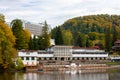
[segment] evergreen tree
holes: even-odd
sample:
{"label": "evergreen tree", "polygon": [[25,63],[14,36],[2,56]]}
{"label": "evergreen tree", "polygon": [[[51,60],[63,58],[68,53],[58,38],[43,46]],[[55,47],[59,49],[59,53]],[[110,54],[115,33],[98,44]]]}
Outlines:
{"label": "evergreen tree", "polygon": [[38,44],[38,40],[36,36],[34,36],[33,39],[32,43],[33,41],[32,45],[33,43],[32,47],[33,45],[33,50],[38,50],[39,48]]}
{"label": "evergreen tree", "polygon": [[43,30],[42,39],[44,47],[42,48],[44,49],[48,48],[50,45],[50,35],[48,29],[48,25],[46,21],[44,23]]}
{"label": "evergreen tree", "polygon": [[77,42],[76,46],[78,46],[82,47],[83,46],[82,43],[82,37],[79,33],[79,36],[77,38]]}
{"label": "evergreen tree", "polygon": [[114,43],[117,39],[117,35],[118,37],[116,27],[114,23],[112,29],[113,30],[112,33],[113,37],[112,38],[112,46],[114,46]]}
{"label": "evergreen tree", "polygon": [[60,27],[57,27],[56,33],[54,34],[56,34],[55,37],[55,44],[58,45],[63,45],[64,41],[63,43],[63,39],[62,32]]}
{"label": "evergreen tree", "polygon": [[11,23],[13,34],[15,35],[16,39],[16,43],[15,48],[19,50],[23,49],[27,49],[28,47],[27,46],[25,33],[22,26],[22,21],[18,19],[16,19],[11,22]]}
{"label": "evergreen tree", "polygon": [[106,30],[105,37],[105,50],[109,52],[111,49],[111,45],[112,47],[111,42],[112,44],[111,39],[111,33],[110,35],[111,30],[109,26]]}
{"label": "evergreen tree", "polygon": [[89,36],[86,36],[86,47],[90,47],[91,46]]}
{"label": "evergreen tree", "polygon": [[29,50],[34,50],[33,44],[33,40],[31,36],[30,38],[29,45]]}

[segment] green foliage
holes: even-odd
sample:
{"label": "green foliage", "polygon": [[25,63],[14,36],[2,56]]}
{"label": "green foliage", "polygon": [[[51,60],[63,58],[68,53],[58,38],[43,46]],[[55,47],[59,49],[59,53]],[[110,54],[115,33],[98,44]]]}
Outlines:
{"label": "green foliage", "polygon": [[[118,39],[120,39],[120,16],[118,15],[112,15],[103,14],[99,15],[92,15],[80,17],[73,18],[68,20],[61,25],[60,27],[62,31],[66,30],[70,30],[73,36],[73,43],[75,46],[79,46],[78,45],[83,47],[88,46],[86,47],[95,46],[97,44],[102,45],[102,49],[105,48],[107,52],[108,50],[109,52],[111,44],[112,45],[114,45],[114,42]],[[55,39],[55,36],[57,32],[57,28],[54,28],[51,33],[53,39],[54,37]],[[110,32],[108,32],[108,27],[110,27]],[[84,36],[85,34],[87,37],[86,39]],[[106,45],[108,42],[109,44],[107,46]],[[108,37],[110,40],[107,39]],[[106,47],[108,46],[109,46],[110,47]],[[107,40],[105,40],[106,38]],[[59,40],[58,42],[60,42]],[[86,42],[86,46],[85,44]]]}
{"label": "green foliage", "polygon": [[21,58],[17,58],[16,65],[16,69],[18,70],[22,70],[24,66],[23,62],[22,62]]}
{"label": "green foliage", "polygon": [[39,41],[40,39],[39,44],[41,40],[41,45],[38,46],[42,46],[41,49],[43,49],[43,50],[49,47],[50,45],[50,34],[48,32],[48,25],[46,21],[44,22],[43,31],[42,29],[43,32],[39,39]]}
{"label": "green foliage", "polygon": [[111,33],[110,28],[109,26],[106,30],[105,37],[105,47],[106,51],[110,52],[109,51],[111,50],[112,44],[111,36],[110,31]]}
{"label": "green foliage", "polygon": [[72,45],[72,41],[73,37],[71,31],[69,30],[64,30],[62,33],[63,37],[64,45]]}
{"label": "green foliage", "polygon": [[29,46],[29,50],[34,50],[33,44],[33,40],[31,36],[30,39],[30,40],[28,44]]}
{"label": "green foliage", "polygon": [[15,48],[19,50],[23,49],[27,49],[28,47],[26,36],[24,30],[23,31],[22,21],[18,19],[16,19],[11,22],[13,34],[15,35],[16,39],[16,43]]}
{"label": "green foliage", "polygon": [[57,27],[55,35],[55,44],[58,45],[63,45],[64,44],[63,39],[62,31],[60,27]]}
{"label": "green foliage", "polygon": [[46,21],[45,21],[42,32],[42,35],[38,36],[34,36],[33,38],[30,38],[29,45],[29,50],[43,50],[49,47],[50,45],[50,34],[48,32],[48,26]]}
{"label": "green foliage", "polygon": [[39,49],[38,44],[38,40],[35,35],[33,38],[33,42],[32,40],[33,44],[32,42],[33,46],[32,44],[33,48],[32,50],[38,50]]}

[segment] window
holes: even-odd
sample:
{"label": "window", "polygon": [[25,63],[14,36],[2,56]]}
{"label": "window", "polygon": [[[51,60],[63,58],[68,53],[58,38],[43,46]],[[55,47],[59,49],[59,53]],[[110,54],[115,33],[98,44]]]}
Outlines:
{"label": "window", "polygon": [[30,53],[28,52],[25,54],[30,55]]}
{"label": "window", "polygon": [[41,58],[38,59],[41,60]]}
{"label": "window", "polygon": [[26,60],[29,60],[29,57],[26,57]]}
{"label": "window", "polygon": [[72,60],[75,60],[75,58],[72,58]]}
{"label": "window", "polygon": [[46,57],[43,59],[46,60]]}
{"label": "window", "polygon": [[67,59],[70,60],[70,58]]}
{"label": "window", "polygon": [[52,60],[52,58],[48,58],[51,60]]}
{"label": "window", "polygon": [[35,58],[33,57],[31,57],[31,60],[35,60]]}
{"label": "window", "polygon": [[88,56],[86,59],[87,60],[89,60]]}
{"label": "window", "polygon": [[56,60],[57,60],[56,56],[55,59]]}

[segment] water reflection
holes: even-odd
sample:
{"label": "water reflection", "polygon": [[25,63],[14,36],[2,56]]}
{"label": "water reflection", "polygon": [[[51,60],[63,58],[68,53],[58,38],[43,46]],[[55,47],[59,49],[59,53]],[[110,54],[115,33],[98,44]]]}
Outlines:
{"label": "water reflection", "polygon": [[120,78],[120,71],[116,70],[117,71],[112,70],[114,71],[105,71],[107,70],[103,71],[104,70],[96,71],[96,72],[93,70],[83,71],[84,70],[80,71],[72,71],[74,72],[70,71],[58,72],[57,71],[43,72],[28,72],[24,73],[20,72],[12,73],[0,73],[0,80],[119,80]]}

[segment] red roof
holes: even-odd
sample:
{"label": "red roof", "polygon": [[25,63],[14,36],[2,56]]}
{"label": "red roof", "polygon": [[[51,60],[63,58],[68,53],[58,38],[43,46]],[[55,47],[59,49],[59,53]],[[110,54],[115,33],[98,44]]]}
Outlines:
{"label": "red roof", "polygon": [[83,47],[75,46],[71,49],[90,49],[88,50],[93,49],[99,49],[95,47]]}
{"label": "red roof", "polygon": [[119,43],[120,45],[120,40],[118,40],[114,42],[116,43],[114,44],[118,44]]}

